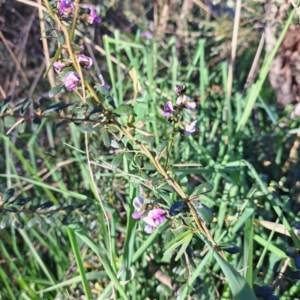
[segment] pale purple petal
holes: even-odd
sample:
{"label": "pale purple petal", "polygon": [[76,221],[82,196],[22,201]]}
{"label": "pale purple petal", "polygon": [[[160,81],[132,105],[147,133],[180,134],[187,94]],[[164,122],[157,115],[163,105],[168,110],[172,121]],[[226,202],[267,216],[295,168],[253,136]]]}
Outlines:
{"label": "pale purple petal", "polygon": [[106,84],[105,83],[103,87],[107,90],[110,90],[111,86],[110,88],[110,85]]}
{"label": "pale purple petal", "polygon": [[152,215],[156,217],[158,217],[163,215],[167,212],[166,211],[160,208],[156,208],[150,211],[151,213],[152,211]]}
{"label": "pale purple petal", "polygon": [[183,97],[181,96],[179,96],[176,101],[176,103],[178,106],[182,104],[181,103],[183,102]]}
{"label": "pale purple petal", "polygon": [[154,229],[154,227],[149,225],[146,225],[145,228],[145,232],[149,234],[153,233]]}
{"label": "pale purple petal", "polygon": [[180,86],[175,86],[175,90],[174,88],[175,93],[179,95],[180,93],[181,95],[182,89]]}
{"label": "pale purple petal", "polygon": [[79,73],[73,72],[69,72],[65,75],[64,80],[64,84],[66,87],[68,91],[72,91],[77,85],[80,79],[78,78],[80,78],[78,74]]}
{"label": "pale purple petal", "polygon": [[194,102],[186,101],[185,106],[187,109],[195,109],[196,105],[196,102]]}
{"label": "pale purple petal", "polygon": [[198,120],[194,121],[191,123],[185,126],[185,136],[189,136],[191,133],[195,132],[196,129],[195,126],[197,122],[197,121]]}
{"label": "pale purple petal", "polygon": [[93,22],[100,23],[102,21],[101,18],[97,17],[96,10],[92,7],[90,7],[90,14],[89,23],[91,24],[95,23]]}
{"label": "pale purple petal", "polygon": [[141,34],[141,36],[142,38],[151,39],[153,38],[153,34],[149,31],[143,31]]}
{"label": "pale purple petal", "polygon": [[161,216],[156,219],[156,220],[158,223],[159,224],[165,221],[166,219],[166,217],[165,216]]}
{"label": "pale purple petal", "polygon": [[67,0],[61,0],[58,6],[58,8],[60,15],[64,14],[66,9],[72,8],[71,9],[73,12],[75,9],[75,7],[73,3],[71,2],[73,1]]}
{"label": "pale purple petal", "polygon": [[53,66],[57,69],[61,70],[61,68],[62,70],[65,66],[66,65],[61,62],[58,61],[54,62]]}
{"label": "pale purple petal", "polygon": [[144,217],[143,221],[147,224],[154,227],[157,227],[156,222],[155,224],[154,218],[153,220],[150,216],[149,218],[149,213],[147,217]]}
{"label": "pale purple petal", "polygon": [[145,215],[146,215],[146,212],[135,212],[132,214],[132,218],[135,219],[139,219]]}
{"label": "pale purple petal", "polygon": [[91,58],[87,56],[83,55],[85,54],[80,54],[78,57],[78,62],[83,64],[85,67],[89,69],[92,66],[93,62]]}
{"label": "pale purple petal", "polygon": [[164,111],[163,116],[170,116],[170,115],[174,110],[173,105],[171,101],[169,101],[165,104],[164,109]]}
{"label": "pale purple petal", "polygon": [[133,205],[137,211],[140,211],[142,207],[145,203],[145,199],[141,196],[137,196],[139,197],[135,197],[133,200]]}

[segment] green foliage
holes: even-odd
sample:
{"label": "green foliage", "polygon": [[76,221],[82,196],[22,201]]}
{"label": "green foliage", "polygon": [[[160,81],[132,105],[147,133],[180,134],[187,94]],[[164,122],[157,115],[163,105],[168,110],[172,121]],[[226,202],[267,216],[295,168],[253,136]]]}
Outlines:
{"label": "green foliage", "polygon": [[[87,84],[94,85],[95,94],[86,88],[86,98],[82,100],[82,86],[69,93],[62,83],[65,74],[76,69],[69,65],[58,73],[57,80],[62,82],[48,91],[50,98],[59,95],[60,101],[31,98],[14,102],[10,96],[1,103],[0,114],[1,131],[12,129],[8,137],[1,135],[0,186],[2,194],[0,204],[1,251],[5,264],[0,265],[0,277],[3,283],[2,294],[8,299],[32,299],[79,298],[85,295],[87,299],[140,299],[176,298],[185,300],[189,295],[194,299],[256,299],[253,289],[274,283],[275,288],[268,291],[291,300],[299,291],[299,285],[293,283],[299,280],[299,236],[292,223],[299,220],[297,201],[299,197],[299,157],[290,158],[298,132],[299,120],[291,120],[287,110],[280,110],[266,99],[262,87],[269,84],[264,81],[283,34],[261,68],[259,78],[244,96],[239,93],[244,88],[244,75],[234,81],[232,98],[227,96],[227,63],[210,66],[209,50],[219,47],[210,40],[193,39],[193,47],[185,47],[187,54],[177,55],[179,37],[147,40],[141,39],[140,33],[124,35],[116,30],[113,37],[103,38],[107,61],[99,63],[103,72],[107,66],[112,86],[111,93],[100,83],[92,70],[82,70]],[[186,138],[182,133],[183,125],[176,127],[172,120],[160,114],[165,104],[170,99],[175,103],[174,87],[184,81],[187,94],[198,104],[194,112],[183,109],[180,118],[186,122],[198,120],[196,132]],[[139,194],[146,195],[148,209],[158,206],[168,211],[167,219],[151,236],[140,230],[131,216],[134,211],[132,200]],[[55,23],[49,14],[44,14],[51,27],[46,29],[47,37],[55,38],[61,45],[56,51],[46,75],[58,59],[67,60],[66,49],[62,47],[67,40],[63,32],[55,29]],[[195,224],[189,205],[193,208],[201,224],[205,224],[216,244],[211,241]],[[284,277],[279,279],[280,268],[275,268],[276,262],[282,267],[287,261]],[[166,174],[162,176],[154,165],[158,160]],[[173,182],[178,183],[186,198],[177,193]],[[250,64],[251,55],[246,55],[242,65]],[[160,280],[159,273],[164,275],[173,285]],[[130,79],[126,72],[134,69],[136,73]],[[208,37],[212,31],[205,26],[203,30]],[[56,12],[57,0],[49,3]],[[75,53],[81,51],[77,45],[71,45]],[[71,17],[61,16],[64,25]],[[126,127],[127,135],[119,131],[120,127]],[[216,21],[216,30],[222,30],[222,26]],[[278,284],[286,287],[285,291],[277,289]],[[291,23],[293,11],[284,29]],[[81,31],[86,29],[80,19]],[[33,108],[33,115],[28,111],[31,104]],[[144,148],[150,152],[145,156]]]}

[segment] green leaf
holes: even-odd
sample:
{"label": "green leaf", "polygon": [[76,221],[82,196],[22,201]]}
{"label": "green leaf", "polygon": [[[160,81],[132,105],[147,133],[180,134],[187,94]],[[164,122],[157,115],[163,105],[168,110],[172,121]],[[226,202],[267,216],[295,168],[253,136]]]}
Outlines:
{"label": "green leaf", "polygon": [[62,126],[66,126],[71,122],[68,120],[64,120],[60,122],[55,125],[55,128],[58,128]]}
{"label": "green leaf", "polygon": [[55,111],[57,113],[58,113],[64,108],[69,105],[63,102],[59,102],[57,103],[52,104],[46,108],[43,112],[43,115],[50,112]]}
{"label": "green leaf", "polygon": [[24,132],[27,124],[24,120],[23,122],[20,123],[17,128],[18,129],[18,133],[20,133],[20,134]]}
{"label": "green leaf", "polygon": [[3,214],[0,222],[0,229],[4,229],[9,226],[10,218],[10,213],[5,213],[7,214]]}
{"label": "green leaf", "polygon": [[193,232],[191,230],[190,233],[186,236],[185,237],[183,240],[184,241],[182,245],[175,258],[175,261],[178,261],[188,246],[193,236]]}
{"label": "green leaf", "polygon": [[190,234],[192,232],[189,230],[182,231],[184,232],[181,231],[184,230],[183,227],[180,227],[172,232],[175,234],[176,232],[175,238],[169,242],[169,243],[164,246],[165,251],[164,255],[166,255],[170,252],[171,252],[179,246],[184,242],[184,238]]}
{"label": "green leaf", "polygon": [[113,109],[113,113],[117,114],[121,116],[127,116],[131,114],[132,114],[133,110],[131,106],[123,105],[120,106],[114,110]]}
{"label": "green leaf", "polygon": [[0,106],[0,113],[4,113],[9,105],[12,98],[12,96],[8,96],[4,101],[3,105]]}
{"label": "green leaf", "polygon": [[76,234],[76,235],[94,251],[98,256],[107,274],[113,283],[116,288],[119,292],[123,299],[127,299],[127,297],[116,275],[111,266],[111,263],[105,251],[100,245],[95,243],[79,225],[75,223],[72,223],[67,226]]}
{"label": "green leaf", "polygon": [[105,146],[108,148],[110,147],[111,143],[110,137],[107,131],[108,130],[103,130],[101,134],[101,138]]}
{"label": "green leaf", "polygon": [[93,129],[93,127],[91,123],[89,122],[83,122],[79,123],[75,123],[77,127],[81,132],[86,133],[90,133]]}
{"label": "green leaf", "polygon": [[136,137],[138,141],[139,140],[141,142],[152,144],[155,142],[155,137],[153,136],[145,136],[141,135],[138,137]]}
{"label": "green leaf", "polygon": [[64,86],[64,84],[59,84],[61,85],[58,85],[50,89],[49,93],[49,97],[53,97],[59,93],[60,93],[60,92]]}
{"label": "green leaf", "polygon": [[31,103],[31,99],[30,101],[27,97],[22,103],[23,104],[21,110],[21,111],[22,116],[30,105]]}
{"label": "green leaf", "polygon": [[111,140],[111,142],[110,146],[116,149],[123,149],[122,145],[116,141],[115,140]]}
{"label": "green leaf", "polygon": [[13,197],[14,193],[14,189],[10,188],[11,189],[8,189],[4,192],[2,200],[4,204],[5,203],[7,202]]}
{"label": "green leaf", "polygon": [[200,219],[207,223],[211,223],[213,219],[213,214],[211,210],[207,206],[203,204],[199,201],[192,201],[191,203],[197,214]]}
{"label": "green leaf", "polygon": [[13,126],[16,122],[16,121],[15,117],[9,116],[5,116],[4,119],[4,124],[6,128],[9,128]]}
{"label": "green leaf", "polygon": [[24,228],[24,221],[22,219],[19,215],[20,214],[13,214],[11,217],[11,223],[10,225],[15,228]]}
{"label": "green leaf", "polygon": [[[62,50],[62,46],[60,46],[57,50],[51,62],[51,63],[46,71],[43,76],[46,77],[53,66],[53,65],[60,55],[60,54]],[[53,22],[53,20],[50,16],[51,22]]]}
{"label": "green leaf", "polygon": [[215,258],[220,266],[225,276],[230,287],[233,298],[233,299],[238,300],[256,300],[256,298],[253,291],[249,285],[246,281],[229,263],[225,261],[217,251],[213,251],[213,254]]}
{"label": "green leaf", "polygon": [[199,195],[208,193],[213,190],[213,185],[209,183],[203,183],[196,187],[192,194],[193,195]]}
{"label": "green leaf", "polygon": [[120,164],[122,160],[124,153],[124,152],[117,154],[114,158],[111,164],[111,168],[114,170],[117,169],[117,168]]}
{"label": "green leaf", "polygon": [[162,153],[162,152],[168,145],[168,141],[166,140],[162,140],[157,146],[156,151],[158,155]]}
{"label": "green leaf", "polygon": [[65,43],[65,38],[63,32],[58,32],[57,39],[58,43],[62,45]]}

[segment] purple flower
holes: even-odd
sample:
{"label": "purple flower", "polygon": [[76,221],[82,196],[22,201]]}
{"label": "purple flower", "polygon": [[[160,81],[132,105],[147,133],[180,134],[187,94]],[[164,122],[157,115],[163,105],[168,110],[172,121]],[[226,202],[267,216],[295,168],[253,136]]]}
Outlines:
{"label": "purple flower", "polygon": [[97,17],[96,12],[96,10],[92,7],[90,7],[90,11],[89,22],[91,24],[95,23],[93,22],[100,23],[102,21],[101,18]]}
{"label": "purple flower", "polygon": [[65,13],[70,14],[73,12],[74,12],[75,8],[74,3],[73,5],[72,1],[68,0],[61,0],[58,6],[58,8],[60,15],[61,15]]}
{"label": "purple flower", "polygon": [[170,115],[174,110],[173,105],[171,101],[169,101],[165,104],[164,109],[164,111],[163,116],[170,116]]}
{"label": "purple flower", "polygon": [[139,219],[145,215],[146,213],[146,211],[142,211],[143,207],[145,203],[145,199],[141,196],[137,196],[139,197],[135,197],[133,201],[133,206],[134,206],[136,210],[137,211],[133,213],[132,216],[135,219]]}
{"label": "purple flower", "polygon": [[74,72],[71,71],[66,74],[64,78],[64,84],[68,91],[72,91],[77,85],[80,79],[78,73]]}
{"label": "purple flower", "polygon": [[197,120],[196,120],[191,123],[185,126],[184,132],[185,136],[189,136],[191,133],[195,132],[196,129],[195,126],[197,122]]}
{"label": "purple flower", "polygon": [[149,31],[143,31],[141,34],[141,36],[142,38],[151,39],[153,38],[153,34]]}
{"label": "purple flower", "polygon": [[84,66],[89,69],[92,66],[93,62],[91,58],[87,56],[83,55],[85,54],[80,54],[78,57],[78,62]]}
{"label": "purple flower", "polygon": [[61,70],[65,67],[65,64],[64,63],[60,61],[56,61],[56,63],[55,61],[53,65],[54,67],[55,68]]}
{"label": "purple flower", "polygon": [[103,87],[107,90],[110,90],[111,87],[109,87],[111,86],[105,83]]}
{"label": "purple flower", "polygon": [[174,90],[177,95],[180,95],[182,91],[182,88],[179,86],[175,86]]}
{"label": "purple flower", "polygon": [[186,105],[184,106],[188,109],[194,109],[196,107],[196,103],[191,101],[191,98],[185,95],[182,95],[178,97],[176,103],[178,105]]}
{"label": "purple flower", "polygon": [[166,212],[166,211],[160,208],[155,208],[150,211],[149,212],[147,216],[143,219],[146,223],[145,232],[149,233],[150,234],[163,222],[167,219],[166,218],[164,215]]}

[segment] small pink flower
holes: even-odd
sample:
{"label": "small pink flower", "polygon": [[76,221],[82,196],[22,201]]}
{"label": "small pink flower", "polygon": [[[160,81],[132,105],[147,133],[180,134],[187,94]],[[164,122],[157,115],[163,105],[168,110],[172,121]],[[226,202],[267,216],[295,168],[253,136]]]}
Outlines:
{"label": "small pink flower", "polygon": [[150,210],[147,216],[142,219],[146,222],[145,232],[149,233],[150,234],[162,223],[166,220],[166,217],[163,215],[167,212],[166,211],[160,208],[157,208]]}
{"label": "small pink flower", "polygon": [[80,81],[78,73],[74,72],[71,71],[66,74],[64,78],[64,84],[68,91],[72,91],[78,84],[79,80]]}
{"label": "small pink flower", "polygon": [[84,66],[89,69],[92,66],[93,62],[91,58],[82,54],[81,53],[78,57],[78,62]]}
{"label": "small pink flower", "polygon": [[65,64],[59,61],[57,61],[53,64],[54,68],[61,70],[65,67]]}
{"label": "small pink flower", "polygon": [[92,7],[90,7],[90,11],[89,22],[91,24],[93,24],[94,22],[99,23],[103,20],[101,18],[97,17],[96,12],[96,10]]}
{"label": "small pink flower", "polygon": [[176,103],[178,105],[186,105],[184,106],[188,109],[194,109],[196,107],[196,103],[191,101],[191,98],[185,95],[182,95],[178,97]]}
{"label": "small pink flower", "polygon": [[149,40],[153,38],[153,35],[150,31],[146,30],[148,31],[144,31],[141,33],[141,37],[144,38],[149,39]]}
{"label": "small pink flower", "polygon": [[196,120],[191,123],[185,126],[184,132],[185,136],[189,136],[191,133],[195,132],[196,129],[195,126],[197,122],[197,120]]}
{"label": "small pink flower", "polygon": [[165,104],[164,109],[164,111],[163,116],[170,116],[171,114],[174,110],[173,105],[171,101],[169,101]]}
{"label": "small pink flower", "polygon": [[66,13],[70,14],[68,13],[72,12],[70,13],[74,12],[75,8],[74,3],[73,5],[72,1],[68,0],[61,0],[58,6],[58,9],[61,16],[63,14]]}
{"label": "small pink flower", "polygon": [[132,216],[135,219],[139,219],[145,215],[147,213],[144,211],[140,211],[142,210],[145,203],[145,199],[141,196],[140,196],[133,198],[133,206],[134,206],[136,210],[137,211],[133,213]]}

